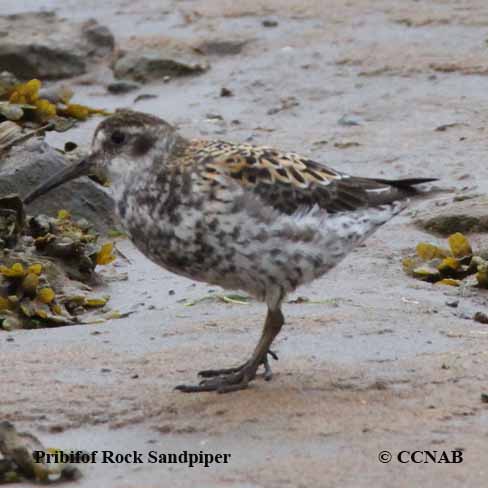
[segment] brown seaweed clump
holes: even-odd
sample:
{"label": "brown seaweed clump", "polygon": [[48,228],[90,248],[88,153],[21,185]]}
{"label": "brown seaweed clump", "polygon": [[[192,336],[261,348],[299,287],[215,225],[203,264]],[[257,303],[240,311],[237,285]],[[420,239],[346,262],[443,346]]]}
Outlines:
{"label": "brown seaweed clump", "polygon": [[474,283],[481,288],[488,288],[488,261],[484,252],[474,252],[468,239],[460,232],[449,235],[448,240],[448,248],[438,246],[424,242],[419,243],[416,248],[416,254],[405,258],[402,263],[404,271],[415,278],[437,284],[455,286],[459,286],[464,282],[468,283],[471,277],[475,277]]}
{"label": "brown seaweed clump", "polygon": [[114,260],[113,249],[113,244],[109,243],[100,245],[98,241],[98,235],[93,231],[90,223],[84,219],[74,221],[66,210],[59,210],[57,218],[52,218],[41,215],[27,219],[27,232],[34,240],[34,246],[39,254],[62,260],[64,267],[70,278],[86,282],[92,278],[96,266],[108,264]]}
{"label": "brown seaweed clump", "polygon": [[103,308],[108,302],[109,297],[95,297],[88,293],[92,289],[86,285],[98,282],[95,267],[111,263],[115,259],[113,244],[109,242],[101,244],[86,219],[75,221],[66,210],[60,210],[56,219],[41,215],[25,219],[22,204],[16,196],[0,198],[0,245],[0,329],[9,330],[20,328],[34,328],[74,324],[80,322],[80,316],[95,308]]}
{"label": "brown seaweed clump", "polygon": [[45,484],[63,481],[71,481],[79,479],[82,475],[79,469],[72,464],[66,463],[46,463],[42,461],[36,462],[34,455],[35,452],[49,453],[53,454],[59,451],[53,449],[44,447],[37,437],[29,433],[23,432],[18,432],[13,424],[7,421],[0,422],[0,484],[30,481],[33,481]]}

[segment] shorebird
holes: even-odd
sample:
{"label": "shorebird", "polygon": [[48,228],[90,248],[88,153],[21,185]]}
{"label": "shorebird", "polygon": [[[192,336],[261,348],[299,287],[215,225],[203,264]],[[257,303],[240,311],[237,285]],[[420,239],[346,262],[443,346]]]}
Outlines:
{"label": "shorebird", "polygon": [[354,177],[292,152],[282,152],[273,148],[206,140],[189,140],[181,136],[174,127],[158,117],[122,109],[100,123],[94,134],[91,153],[87,158],[53,176],[24,199],[25,204],[68,180],[92,173],[102,180],[109,179],[118,217],[136,247],[153,262],[179,275],[228,289],[241,289],[267,304],[267,313],[261,337],[250,359],[238,367],[200,371],[200,384],[176,386],[182,392],[216,391],[222,393],[246,388],[255,377],[259,366],[264,365],[266,380],[272,377],[268,359],[269,348],[284,324],[281,306],[287,294],[321,276],[335,266],[354,248],[381,226],[404,208],[407,197],[415,194],[414,185],[434,181],[430,178],[415,178],[396,180]]}

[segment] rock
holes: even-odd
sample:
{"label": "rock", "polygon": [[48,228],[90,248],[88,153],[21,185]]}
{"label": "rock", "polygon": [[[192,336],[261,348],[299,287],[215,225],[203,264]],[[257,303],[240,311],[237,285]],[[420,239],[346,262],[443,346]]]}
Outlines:
{"label": "rock", "polygon": [[[22,130],[20,126],[14,122],[8,120],[0,123],[0,154],[4,148],[9,146],[17,139],[22,135]],[[0,114],[2,111],[2,106],[0,101]]]}
{"label": "rock", "polygon": [[220,96],[223,97],[232,97],[234,95],[232,91],[229,89],[225,87],[222,87],[220,92]]}
{"label": "rock", "polygon": [[57,79],[73,77],[85,73],[90,63],[101,57],[109,54],[113,51],[115,42],[113,36],[107,28],[98,24],[96,20],[91,20],[84,22],[73,22],[60,18],[53,12],[35,12],[0,16],[0,31],[7,32],[0,44],[0,66],[22,79],[38,78],[43,79]]}
{"label": "rock", "polygon": [[125,51],[121,51],[112,66],[115,78],[122,79],[132,80],[143,83],[155,80],[161,80],[167,77],[175,77],[192,75],[202,73],[208,69],[209,65],[205,57],[200,54],[193,48],[181,42],[171,39],[167,39],[156,44],[145,45],[132,47]]}
{"label": "rock", "polygon": [[248,44],[249,40],[217,40],[208,40],[201,43],[197,46],[198,50],[207,55],[225,56],[232,55],[237,55],[241,53],[244,47]]}
{"label": "rock", "polygon": [[88,55],[101,56],[105,56],[111,54],[115,47],[115,42],[114,37],[107,27],[99,24],[95,19],[90,19],[83,23],[81,27],[83,36],[87,41],[92,50]]}
{"label": "rock", "polygon": [[483,312],[476,312],[474,316],[473,315],[473,320],[480,323],[484,324],[488,324],[488,315],[487,315]]}
{"label": "rock", "polygon": [[152,99],[158,98],[158,95],[152,94],[140,94],[134,99],[134,103],[147,100]]}
{"label": "rock", "polygon": [[280,112],[291,109],[300,105],[300,104],[297,98],[293,96],[288,96],[290,97],[282,97],[280,100],[281,105],[277,107],[272,108],[267,111],[267,115],[274,115]]}
{"label": "rock", "polygon": [[444,124],[436,127],[434,130],[438,132],[445,132],[447,129],[455,127],[464,125],[465,124],[457,123],[447,123],[449,124]]}
{"label": "rock", "polygon": [[357,142],[353,141],[346,141],[342,142],[335,142],[333,146],[339,149],[346,149],[354,147],[358,147],[361,145]]}
{"label": "rock", "polygon": [[445,206],[438,208],[431,208],[422,212],[416,220],[416,224],[423,229],[442,236],[448,236],[454,233],[459,232],[466,234],[488,232],[488,198],[484,196],[463,201],[457,201]]}
{"label": "rock", "polygon": [[[75,218],[85,218],[94,225],[99,232],[104,233],[115,225],[113,213],[113,202],[105,190],[88,178],[84,177],[66,184],[56,189],[35,201],[27,207],[27,213],[31,214],[44,213],[55,216],[59,209],[68,209]],[[0,161],[0,195],[17,193],[22,197],[31,189],[38,185],[50,175],[62,169],[68,163],[68,159],[40,139],[33,139],[24,144],[16,146],[6,153]]]}
{"label": "rock", "polygon": [[345,127],[359,126],[361,123],[359,119],[355,117],[351,116],[344,115],[338,120],[338,124]]}
{"label": "rock", "polygon": [[15,85],[19,84],[19,80],[11,73],[7,71],[2,71],[0,74],[0,98],[5,97],[15,86]]}
{"label": "rock", "polygon": [[262,26],[265,27],[269,28],[276,27],[279,25],[277,21],[275,20],[267,19],[262,21]]}
{"label": "rock", "polygon": [[138,89],[142,86],[137,83],[122,80],[118,81],[109,84],[107,87],[108,92],[115,94],[125,94]]}
{"label": "rock", "polygon": [[48,450],[37,437],[29,432],[19,432],[13,424],[7,421],[2,421],[0,424],[0,458],[2,461],[2,468],[0,474],[0,483],[2,484],[7,482],[22,481],[31,480],[45,484],[62,480],[78,480],[81,476],[81,472],[75,465],[66,463],[45,463],[42,459],[36,462],[34,456],[34,451],[46,453]]}
{"label": "rock", "polygon": [[24,113],[21,107],[16,104],[12,104],[8,102],[0,102],[0,115],[6,119],[11,121],[15,121],[19,120],[23,117]]}
{"label": "rock", "polygon": [[68,85],[63,83],[61,84],[56,84],[45,87],[41,87],[39,91],[39,98],[45,99],[54,104],[62,103],[63,104],[68,104],[73,96],[74,92],[72,88]]}

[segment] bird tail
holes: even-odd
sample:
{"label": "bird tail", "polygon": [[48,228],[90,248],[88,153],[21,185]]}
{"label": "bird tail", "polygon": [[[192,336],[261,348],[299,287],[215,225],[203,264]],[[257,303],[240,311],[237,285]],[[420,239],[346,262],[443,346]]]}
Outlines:
{"label": "bird tail", "polygon": [[432,182],[439,180],[436,178],[408,178],[395,180],[381,179],[376,179],[375,177],[374,181],[382,184],[386,184],[396,188],[405,190],[416,191],[412,187],[417,185]]}

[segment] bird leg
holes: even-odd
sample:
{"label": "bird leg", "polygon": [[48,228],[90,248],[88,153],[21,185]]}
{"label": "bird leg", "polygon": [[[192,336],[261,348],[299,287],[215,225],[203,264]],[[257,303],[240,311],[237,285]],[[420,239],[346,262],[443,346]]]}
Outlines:
{"label": "bird leg", "polygon": [[270,375],[271,371],[267,359],[267,353],[274,354],[268,350],[273,341],[280,331],[284,323],[284,319],[280,308],[274,310],[268,309],[263,331],[258,343],[251,358],[240,367],[218,370],[210,370],[211,373],[217,372],[211,375],[206,372],[202,372],[204,377],[209,378],[203,380],[197,385],[178,385],[176,389],[185,393],[198,392],[215,391],[219,393],[225,393],[239,390],[247,388],[250,381],[255,379],[257,370],[262,363],[265,368],[265,377]]}
{"label": "bird leg", "polygon": [[[198,375],[204,378],[209,378],[229,374],[235,373],[244,368],[248,365],[249,361],[246,362],[237,367],[218,369],[203,370],[198,372]],[[268,350],[267,354],[263,360],[260,365],[263,365],[264,369],[264,379],[269,382],[272,378],[272,372],[271,367],[269,363],[268,356],[271,356],[275,360],[279,360],[277,355],[273,350]]]}

